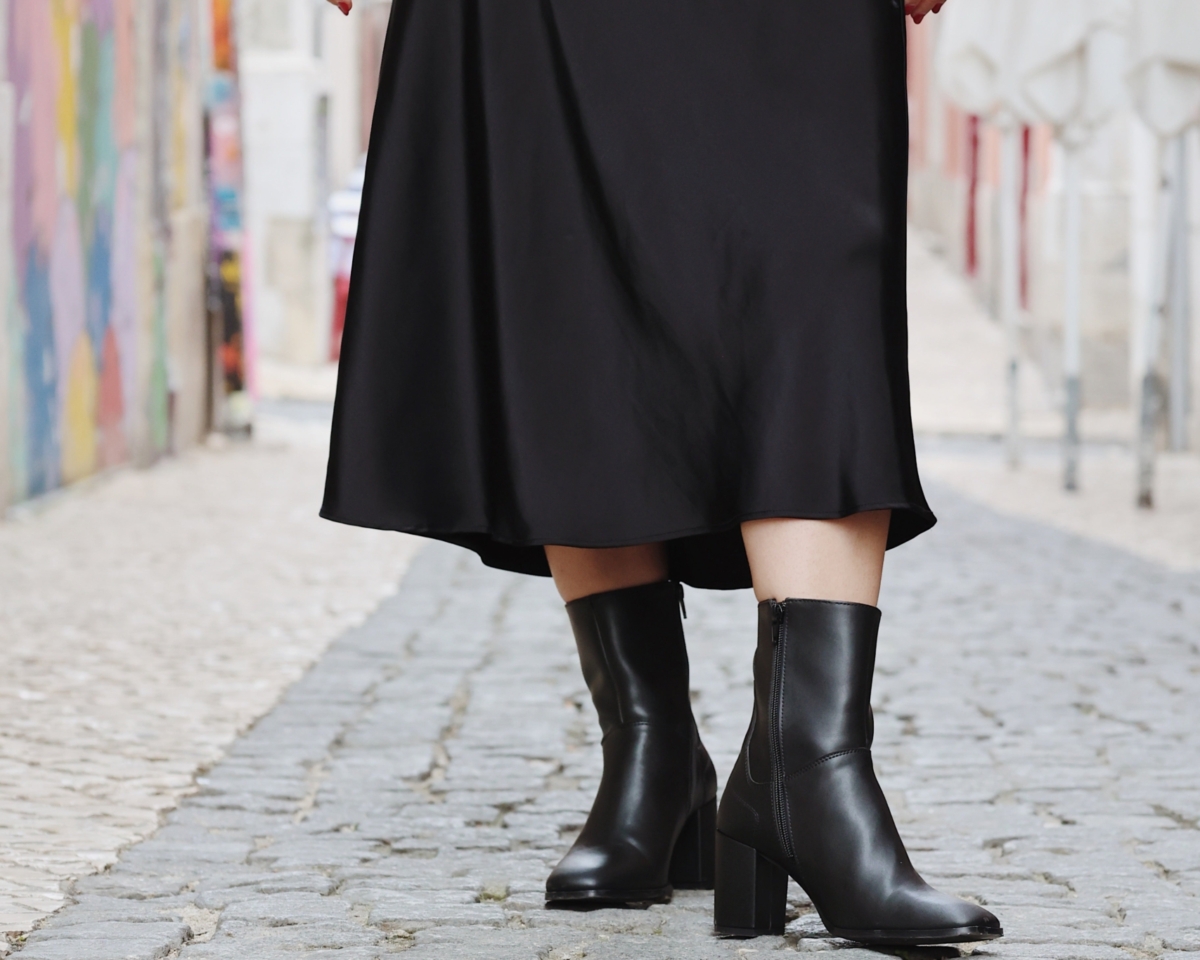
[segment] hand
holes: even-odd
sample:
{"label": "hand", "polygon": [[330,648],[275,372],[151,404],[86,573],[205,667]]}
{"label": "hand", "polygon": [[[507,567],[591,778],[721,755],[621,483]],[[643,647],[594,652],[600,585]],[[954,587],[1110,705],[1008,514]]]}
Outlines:
{"label": "hand", "polygon": [[938,14],[947,0],[905,0],[905,11],[913,20],[915,24],[920,24],[929,13]]}
{"label": "hand", "polygon": [[353,5],[353,0],[329,0],[327,1],[335,6],[345,15],[349,15]]}

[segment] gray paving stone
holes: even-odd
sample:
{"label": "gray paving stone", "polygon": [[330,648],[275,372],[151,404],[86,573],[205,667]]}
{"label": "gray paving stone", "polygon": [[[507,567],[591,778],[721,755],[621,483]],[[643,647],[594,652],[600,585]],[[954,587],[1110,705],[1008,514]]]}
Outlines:
{"label": "gray paving stone", "polygon": [[181,948],[184,942],[191,937],[191,930],[184,924],[167,922],[157,923],[131,923],[105,919],[85,925],[61,924],[31,933],[19,955],[26,960],[161,960]]}
{"label": "gray paving stone", "polygon": [[[403,952],[415,958],[711,960],[796,952],[855,960],[879,954],[828,938],[804,893],[793,883],[788,935],[746,943],[712,938],[710,893],[689,890],[650,910],[547,911],[542,902],[543,880],[583,822],[600,774],[599,737],[563,612],[550,583],[486,570],[469,554],[434,545],[421,552],[398,593],[366,623],[349,633],[208,773],[155,837],[129,850],[110,872],[75,883],[72,903],[34,933],[17,956],[34,960],[117,958],[375,960]],[[943,888],[990,905],[1005,921],[1008,938],[972,951],[948,948],[904,953],[927,960],[965,955],[1046,960],[1122,960],[1200,955],[1200,577],[1174,575],[1121,552],[994,514],[936,490],[943,526],[889,557],[876,693],[877,767],[917,866]],[[720,771],[734,762],[749,715],[755,615],[752,596],[688,591],[695,708]]]}

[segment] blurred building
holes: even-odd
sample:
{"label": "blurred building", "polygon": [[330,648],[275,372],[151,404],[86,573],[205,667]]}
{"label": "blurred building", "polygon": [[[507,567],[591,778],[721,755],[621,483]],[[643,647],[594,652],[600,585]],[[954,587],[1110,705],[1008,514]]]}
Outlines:
{"label": "blurred building", "polygon": [[390,0],[358,0],[348,18],[324,0],[240,0],[241,51],[240,65],[244,116],[249,257],[256,268],[249,295],[259,350],[264,358],[312,365],[329,360],[333,289],[329,259],[328,196],[347,181],[366,147]]}
{"label": "blurred building", "polygon": [[[1161,175],[1155,138],[1128,106],[1098,131],[1083,155],[1083,390],[1085,425],[1093,439],[1129,439],[1134,433],[1136,403],[1144,359],[1144,324],[1154,298],[1154,220]],[[910,97],[912,132],[911,217],[916,224],[932,233],[950,260],[971,278],[979,297],[997,313],[1000,283],[998,198],[1001,170],[1001,133],[996,127],[955,107],[940,91],[933,60],[942,20],[932,16],[921,27],[910,27]],[[1061,400],[1064,311],[1064,154],[1046,126],[1032,126],[1023,130],[1022,216],[1022,343],[1027,365],[1055,398]],[[1194,127],[1190,137],[1192,289],[1200,292],[1200,137]],[[1191,337],[1191,384],[1200,384],[1200,337]],[[1193,401],[1189,425],[1190,449],[1200,449],[1200,420]]]}

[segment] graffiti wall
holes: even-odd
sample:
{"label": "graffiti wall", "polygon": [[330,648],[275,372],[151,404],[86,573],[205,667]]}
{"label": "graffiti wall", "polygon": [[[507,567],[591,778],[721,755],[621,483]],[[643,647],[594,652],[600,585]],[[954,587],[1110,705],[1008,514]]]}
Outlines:
{"label": "graffiti wall", "polygon": [[[176,332],[191,325],[190,309],[171,289],[187,282],[174,248],[187,246],[187,237],[176,238],[174,224],[203,201],[199,175],[203,146],[200,128],[185,119],[196,114],[197,20],[189,0],[0,0],[0,155],[0,281],[1,437],[0,501],[34,496],[129,460],[150,460],[170,446],[178,390],[193,387],[175,373],[189,369],[190,338]],[[203,302],[194,320],[203,350]],[[165,99],[160,111],[145,106]]]}

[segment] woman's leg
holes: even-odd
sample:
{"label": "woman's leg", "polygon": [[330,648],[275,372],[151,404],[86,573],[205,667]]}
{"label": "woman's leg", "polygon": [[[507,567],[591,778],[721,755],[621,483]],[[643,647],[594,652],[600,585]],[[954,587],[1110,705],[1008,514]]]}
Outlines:
{"label": "woman's leg", "polygon": [[772,519],[748,522],[741,527],[752,574],[754,588],[759,601],[795,598],[862,603],[875,607],[878,599],[891,511],[872,511],[837,520]]}
{"label": "woman's leg", "polygon": [[638,546],[603,549],[590,549],[560,546],[546,546],[545,551],[556,585],[564,602],[570,603],[581,598],[601,593],[665,581],[668,575],[665,548],[663,544],[647,544]]}

